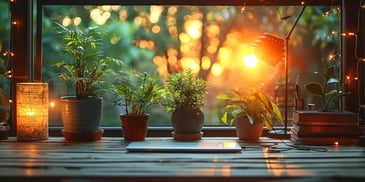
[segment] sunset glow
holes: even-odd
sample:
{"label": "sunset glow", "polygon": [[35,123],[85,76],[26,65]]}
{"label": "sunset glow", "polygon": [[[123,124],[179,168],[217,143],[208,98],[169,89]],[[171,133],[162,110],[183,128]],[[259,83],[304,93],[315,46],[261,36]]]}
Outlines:
{"label": "sunset glow", "polygon": [[246,56],[243,58],[243,63],[246,67],[251,68],[252,68],[256,67],[258,63],[258,59],[255,55],[251,54]]}

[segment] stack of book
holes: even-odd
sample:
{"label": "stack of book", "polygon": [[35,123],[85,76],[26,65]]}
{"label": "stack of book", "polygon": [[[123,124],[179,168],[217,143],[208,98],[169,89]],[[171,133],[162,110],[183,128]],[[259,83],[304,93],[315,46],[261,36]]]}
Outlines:
{"label": "stack of book", "polygon": [[291,129],[291,140],[295,143],[311,145],[341,145],[358,144],[359,140],[360,131],[357,120],[357,116],[355,113],[347,112],[330,112],[304,111],[294,111],[293,116],[293,126]]}

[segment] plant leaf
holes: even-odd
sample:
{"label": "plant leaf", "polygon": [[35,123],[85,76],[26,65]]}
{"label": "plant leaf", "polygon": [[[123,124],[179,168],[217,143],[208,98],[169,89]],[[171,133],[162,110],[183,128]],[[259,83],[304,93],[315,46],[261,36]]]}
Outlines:
{"label": "plant leaf", "polygon": [[273,112],[276,117],[279,121],[280,123],[284,125],[284,123],[279,107],[275,104],[273,102],[272,106],[273,108]]}
{"label": "plant leaf", "polygon": [[254,121],[252,117],[248,115],[247,116],[251,125],[255,122]]}
{"label": "plant leaf", "polygon": [[272,130],[272,123],[268,120],[265,119],[264,122],[265,125],[268,130]]}
{"label": "plant leaf", "polygon": [[316,82],[311,82],[307,84],[306,83],[305,87],[307,90],[313,94],[318,95],[322,95],[324,91],[323,92],[323,88],[320,83]]}
{"label": "plant leaf", "polygon": [[335,71],[335,66],[332,66],[327,69],[325,74],[329,76],[330,77],[334,77]]}
{"label": "plant leaf", "polygon": [[224,124],[228,125],[227,119],[228,115],[227,117],[227,112],[224,112],[223,117],[222,115],[221,120]]}
{"label": "plant leaf", "polygon": [[327,96],[331,96],[336,94],[339,92],[336,90],[331,90],[325,93],[326,98]]}

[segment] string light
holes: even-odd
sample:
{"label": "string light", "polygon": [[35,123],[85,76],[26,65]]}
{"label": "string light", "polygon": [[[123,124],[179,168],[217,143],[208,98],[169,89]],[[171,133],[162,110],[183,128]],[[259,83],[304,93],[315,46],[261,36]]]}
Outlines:
{"label": "string light", "polygon": [[9,56],[13,57],[14,55],[14,53],[10,51],[5,51],[3,54],[3,56]]}
{"label": "string light", "polygon": [[245,0],[242,7],[241,8],[241,13],[243,13],[245,11],[246,7],[246,0]]}
{"label": "string light", "polygon": [[344,32],[340,34],[342,35],[340,36],[345,37],[352,37],[357,35],[353,32],[347,32],[349,33]]}
{"label": "string light", "polygon": [[324,12],[323,16],[328,16],[332,14],[333,13],[338,13],[342,10],[339,8],[335,8],[330,10],[329,10],[325,12]]}

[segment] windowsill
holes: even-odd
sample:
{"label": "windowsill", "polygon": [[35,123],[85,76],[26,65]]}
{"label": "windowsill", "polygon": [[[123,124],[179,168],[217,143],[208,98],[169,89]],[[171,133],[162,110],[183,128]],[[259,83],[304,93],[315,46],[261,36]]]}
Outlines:
{"label": "windowsill", "polygon": [[[208,127],[203,127],[202,132],[204,133],[204,137],[236,137],[235,128],[236,127],[210,126],[206,126]],[[148,137],[171,137],[171,133],[173,130],[171,126],[153,126],[148,128],[147,138]],[[103,128],[104,132],[103,136],[106,137],[118,137],[122,136],[122,131],[121,127],[102,127],[104,126],[100,127]],[[61,129],[62,131],[63,127],[49,127],[49,136],[53,137],[57,137],[62,136]],[[264,127],[263,137],[285,138],[287,139],[288,135],[285,136],[269,134],[268,130]],[[276,127],[278,131],[279,130],[283,130],[283,127]]]}

